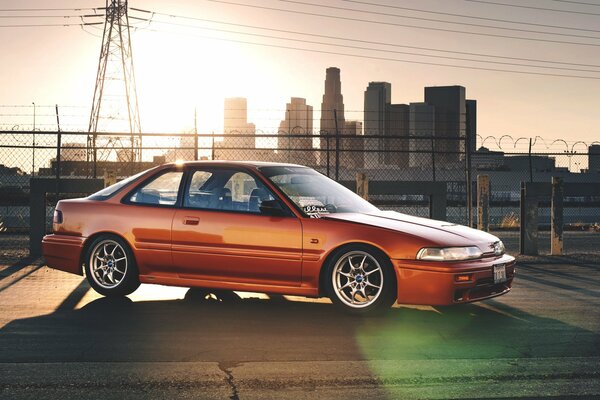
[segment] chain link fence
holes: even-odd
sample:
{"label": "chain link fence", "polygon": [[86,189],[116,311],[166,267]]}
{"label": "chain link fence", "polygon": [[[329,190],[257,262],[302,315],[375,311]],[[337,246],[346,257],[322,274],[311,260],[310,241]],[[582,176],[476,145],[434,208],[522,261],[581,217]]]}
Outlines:
{"label": "chain link fence", "polygon": [[[236,131],[223,134],[145,134],[140,137],[128,134],[106,133],[30,131],[0,131],[0,258],[17,259],[28,254],[30,179],[58,178],[63,179],[94,177],[105,178],[107,182],[120,179],[159,164],[181,160],[244,160],[291,163],[309,166],[338,181],[353,182],[359,173],[364,173],[369,181],[381,181],[393,186],[396,182],[445,183],[447,198],[446,220],[466,225],[476,223],[476,177],[480,174],[489,176],[491,184],[490,213],[491,229],[509,238],[519,227],[520,185],[522,181],[550,182],[552,176],[562,176],[565,182],[582,182],[600,185],[599,154],[568,147],[562,151],[533,152],[531,143],[524,149],[516,145],[504,152],[501,138],[499,142],[480,137],[478,143],[497,145],[471,150],[465,138],[423,136],[329,135],[318,131],[305,133],[286,132],[251,134]],[[592,233],[600,231],[600,198],[565,198],[565,216],[566,230]],[[404,195],[371,192],[368,199],[380,208],[425,217],[430,215],[430,199],[428,195],[408,193]],[[79,197],[87,194],[48,193],[45,226],[50,230],[53,208],[58,200],[69,197]],[[543,203],[539,215],[540,230],[547,230],[550,223],[549,204]]]}

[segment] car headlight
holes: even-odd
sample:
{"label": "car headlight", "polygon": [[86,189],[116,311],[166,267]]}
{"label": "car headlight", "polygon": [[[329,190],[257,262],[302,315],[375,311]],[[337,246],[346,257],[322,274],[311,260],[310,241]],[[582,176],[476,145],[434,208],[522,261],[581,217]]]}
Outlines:
{"label": "car headlight", "polygon": [[498,241],[493,244],[494,252],[495,255],[498,256],[503,255],[505,252],[505,247],[502,241]]}
{"label": "car headlight", "polygon": [[420,260],[439,261],[450,261],[474,259],[482,256],[482,251],[476,246],[469,246],[467,247],[459,247],[437,248],[422,248],[417,254],[416,258]]}

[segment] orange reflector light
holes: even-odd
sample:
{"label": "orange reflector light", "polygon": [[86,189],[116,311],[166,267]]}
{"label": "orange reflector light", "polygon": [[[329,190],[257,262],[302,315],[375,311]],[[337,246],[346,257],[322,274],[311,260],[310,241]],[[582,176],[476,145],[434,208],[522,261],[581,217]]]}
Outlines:
{"label": "orange reflector light", "polygon": [[460,274],[462,275],[457,275],[455,276],[455,280],[458,282],[467,282],[471,280],[471,274]]}

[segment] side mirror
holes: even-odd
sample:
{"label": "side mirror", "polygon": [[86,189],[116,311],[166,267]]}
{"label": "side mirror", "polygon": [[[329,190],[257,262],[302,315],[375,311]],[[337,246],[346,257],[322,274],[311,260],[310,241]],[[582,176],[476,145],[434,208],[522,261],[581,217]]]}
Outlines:
{"label": "side mirror", "polygon": [[283,216],[288,215],[286,211],[279,200],[275,199],[276,200],[265,200],[261,202],[259,208],[262,214],[273,216]]}

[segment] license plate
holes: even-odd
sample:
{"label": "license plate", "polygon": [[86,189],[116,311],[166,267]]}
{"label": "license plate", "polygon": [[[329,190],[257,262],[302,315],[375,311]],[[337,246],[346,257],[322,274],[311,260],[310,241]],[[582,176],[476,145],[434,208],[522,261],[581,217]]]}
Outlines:
{"label": "license plate", "polygon": [[495,284],[505,282],[507,281],[506,271],[506,267],[505,264],[499,264],[493,266],[493,272],[494,282]]}

